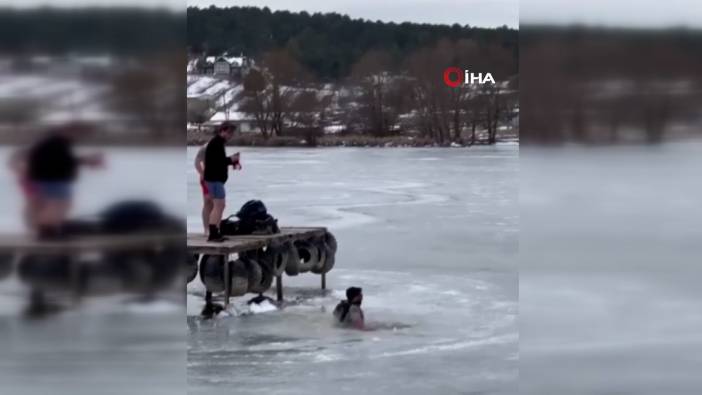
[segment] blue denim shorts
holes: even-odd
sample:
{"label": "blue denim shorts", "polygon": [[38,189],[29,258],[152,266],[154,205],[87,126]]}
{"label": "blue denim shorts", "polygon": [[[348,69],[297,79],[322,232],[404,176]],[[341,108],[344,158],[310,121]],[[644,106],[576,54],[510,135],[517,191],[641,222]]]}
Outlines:
{"label": "blue denim shorts", "polygon": [[39,196],[46,199],[65,200],[69,200],[72,196],[72,183],[63,181],[38,181],[33,183],[34,189]]}
{"label": "blue denim shorts", "polygon": [[211,182],[205,181],[208,191],[209,196],[213,199],[225,199],[226,194],[224,184],[223,182]]}

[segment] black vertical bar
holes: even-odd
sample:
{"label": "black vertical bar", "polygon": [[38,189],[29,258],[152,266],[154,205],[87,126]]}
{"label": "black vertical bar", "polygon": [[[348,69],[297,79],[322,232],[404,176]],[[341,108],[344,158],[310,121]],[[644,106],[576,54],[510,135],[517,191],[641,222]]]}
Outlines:
{"label": "black vertical bar", "polygon": [[276,277],[276,287],[277,297],[277,301],[282,302],[283,300],[282,278],[282,275],[280,275]]}

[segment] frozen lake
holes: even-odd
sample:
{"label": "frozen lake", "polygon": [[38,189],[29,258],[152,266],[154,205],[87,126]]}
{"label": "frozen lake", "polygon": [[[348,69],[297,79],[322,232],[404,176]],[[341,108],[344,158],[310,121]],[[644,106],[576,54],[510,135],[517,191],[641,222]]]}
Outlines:
{"label": "frozen lake", "polygon": [[[28,289],[13,275],[0,280],[0,348],[4,351],[0,363],[0,393],[23,395],[64,394],[76,395],[101,394],[129,394],[170,395],[184,393],[186,356],[182,294],[173,292],[152,303],[136,303],[132,295],[85,298],[80,305],[47,319],[34,321],[21,318],[27,299]],[[84,171],[76,187],[74,215],[92,215],[115,201],[127,199],[149,199],[157,202],[170,213],[179,214],[185,211],[185,177],[181,166],[185,155],[184,149],[114,148],[105,150],[106,169],[98,171]],[[22,201],[16,180],[6,166],[11,150],[8,146],[0,149],[0,232],[24,231],[21,215]]]}
{"label": "frozen lake", "polygon": [[[1,392],[24,394],[61,393],[83,394],[100,387],[102,393],[181,393],[184,387],[185,346],[187,342],[187,378],[189,393],[202,394],[226,392],[292,394],[306,393],[515,394],[518,375],[517,278],[518,222],[518,149],[517,145],[463,149],[241,149],[244,171],[233,174],[228,185],[230,213],[250,198],[261,198],[282,225],[327,225],[340,241],[336,267],[328,276],[329,293],[321,294],[318,276],[307,274],[285,280],[286,296],[292,305],[283,310],[248,315],[242,301],[237,301],[230,313],[208,323],[199,320],[202,288],[196,281],[188,287],[186,326],[177,297],[144,306],[129,304],[118,298],[86,300],[81,309],[61,315],[38,326],[18,319],[26,290],[13,278],[0,282],[0,320],[10,358],[4,359]],[[76,214],[92,214],[114,201],[129,198],[155,199],[171,212],[186,213],[190,231],[199,231],[200,192],[192,164],[195,148],[188,148],[187,157],[182,150],[108,149],[106,171],[85,171],[76,191]],[[379,330],[361,333],[333,328],[330,311],[351,284],[364,287],[367,321]],[[0,195],[0,230],[13,231],[21,227],[21,203],[15,181],[4,166],[0,167],[0,182],[7,186]],[[0,159],[4,163],[10,150],[0,149]]]}
{"label": "frozen lake", "polygon": [[692,141],[647,147],[617,147],[544,149],[522,148],[520,161],[521,199],[520,250],[520,391],[525,395],[564,394],[582,395],[597,394],[650,395],[699,393],[701,386],[702,324],[700,274],[702,212],[699,208],[702,195],[699,173],[702,166],[702,144]]}
{"label": "frozen lake", "polygon": [[[318,276],[310,274],[285,278],[286,298],[294,304],[282,310],[248,315],[243,301],[237,301],[229,314],[212,321],[201,321],[197,316],[202,305],[202,285],[195,281],[188,286],[188,385],[191,394],[214,394],[232,390],[239,394],[273,393],[278,394],[325,393],[406,394],[512,394],[517,391],[518,363],[517,292],[518,215],[518,146],[510,145],[464,149],[242,149],[243,172],[231,173],[228,189],[229,212],[235,212],[247,199],[261,198],[281,225],[326,225],[340,241],[336,267],[328,276],[329,294],[320,293]],[[333,328],[330,311],[350,285],[364,287],[366,320],[380,329],[366,333]],[[188,224],[190,231],[200,232],[200,192],[192,162],[197,148],[188,149]]]}

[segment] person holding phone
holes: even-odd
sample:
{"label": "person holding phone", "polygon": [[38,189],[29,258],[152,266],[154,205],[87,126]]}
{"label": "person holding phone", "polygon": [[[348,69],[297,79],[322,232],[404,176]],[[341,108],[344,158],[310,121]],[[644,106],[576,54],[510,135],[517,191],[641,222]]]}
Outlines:
{"label": "person holding phone", "polygon": [[27,183],[26,199],[32,199],[28,206],[33,211],[28,217],[27,223],[33,227],[41,238],[53,238],[63,236],[63,225],[70,210],[73,199],[73,187],[77,178],[80,167],[101,167],[105,164],[101,153],[78,155],[74,149],[74,143],[91,131],[85,125],[75,124],[67,124],[50,129],[46,136],[27,149],[21,156],[15,159],[25,161],[23,176]]}
{"label": "person holding phone", "polygon": [[231,156],[226,156],[226,144],[231,138],[236,130],[235,126],[227,122],[223,122],[218,128],[215,135],[208,143],[205,149],[204,156],[204,166],[203,177],[206,189],[209,196],[212,201],[212,208],[209,216],[208,235],[208,241],[219,242],[226,240],[221,234],[219,227],[226,204],[226,197],[225,184],[228,179],[228,170],[230,165],[239,170],[241,169],[240,160],[240,155],[238,152]]}
{"label": "person holding phone", "polygon": [[213,202],[204,179],[205,153],[207,146],[205,143],[198,151],[195,157],[194,166],[199,176],[199,181],[203,197],[203,205],[201,215],[204,231],[206,235],[209,233],[209,219],[213,206]]}

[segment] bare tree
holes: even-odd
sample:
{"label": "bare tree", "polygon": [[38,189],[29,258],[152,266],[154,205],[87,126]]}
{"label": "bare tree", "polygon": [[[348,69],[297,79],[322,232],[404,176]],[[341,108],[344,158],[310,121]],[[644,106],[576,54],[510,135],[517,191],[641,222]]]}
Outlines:
{"label": "bare tree", "polygon": [[207,100],[197,99],[189,99],[187,106],[187,122],[198,125],[198,131],[200,131],[202,124],[206,122],[210,118],[211,114],[211,108],[210,104]]}
{"label": "bare tree", "polygon": [[271,98],[270,102],[271,106],[271,125],[272,133],[279,136],[283,135],[287,120],[291,112],[291,108],[292,104],[295,99],[296,91],[292,86],[296,84],[300,84],[306,77],[302,68],[296,60],[292,57],[288,51],[284,50],[275,50],[268,53],[262,58],[262,64],[267,74]]}
{"label": "bare tree", "polygon": [[243,101],[240,107],[242,111],[253,115],[264,138],[283,135],[286,128],[295,121],[296,111],[296,102],[302,83],[307,80],[307,75],[297,61],[290,55],[288,51],[283,49],[271,51],[262,57],[260,69],[251,70],[244,79]]}
{"label": "bare tree", "polygon": [[183,92],[185,88],[185,80],[181,74],[186,62],[185,54],[158,54],[133,66],[123,68],[112,80],[111,104],[116,111],[132,122],[130,130],[136,129],[146,131],[151,138],[158,139],[176,138],[183,135],[177,133],[187,121],[187,114],[181,110],[187,107],[187,100]]}
{"label": "bare tree", "polygon": [[449,66],[458,67],[463,66],[464,62],[457,54],[459,47],[465,56],[471,56],[472,43],[468,42],[453,43],[447,40],[441,40],[435,47],[420,49],[409,57],[407,67],[414,81],[413,97],[418,115],[418,123],[425,137],[429,137],[440,144],[452,140],[461,141],[466,118],[468,113],[467,108],[473,93],[471,87],[461,84],[456,87],[449,87],[442,82],[443,71]]}
{"label": "bare tree", "polygon": [[401,94],[399,86],[400,77],[395,73],[391,58],[387,53],[375,50],[365,53],[352,69],[352,79],[361,89],[359,112],[365,121],[365,129],[377,136],[387,136],[395,129],[405,96]]}
{"label": "bare tree", "polygon": [[272,113],[271,94],[264,75],[258,70],[255,69],[250,71],[244,79],[244,89],[241,94],[240,103],[240,110],[253,116],[260,131],[265,139],[269,138],[271,134],[271,125]]}

